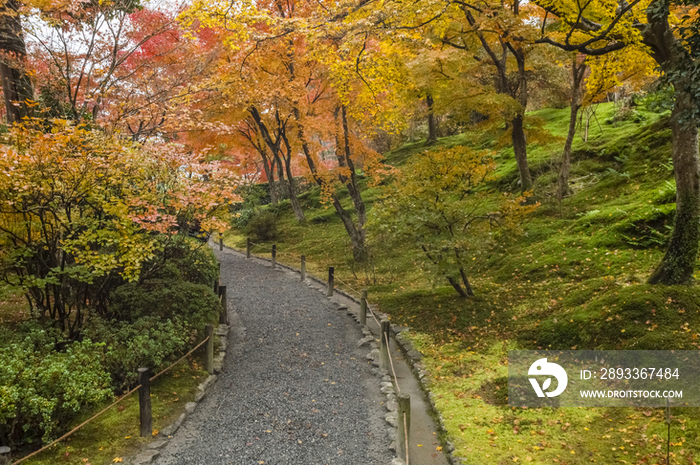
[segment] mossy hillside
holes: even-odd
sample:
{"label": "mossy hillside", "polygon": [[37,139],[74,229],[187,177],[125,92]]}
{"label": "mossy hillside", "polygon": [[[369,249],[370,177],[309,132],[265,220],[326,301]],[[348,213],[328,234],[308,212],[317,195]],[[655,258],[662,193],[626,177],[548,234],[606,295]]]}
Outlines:
{"label": "mossy hillside", "polygon": [[[511,238],[484,237],[473,255],[469,272],[477,297],[461,300],[414,245],[368,231],[373,258],[370,267],[353,266],[347,234],[332,208],[321,204],[317,189],[305,193],[308,223],[300,226],[283,206],[279,217],[278,260],[297,266],[300,254],[306,254],[308,270],[323,278],[327,266],[334,266],[339,287],[369,288],[370,298],[397,323],[411,325],[413,342],[426,354],[425,362],[432,375],[436,401],[460,456],[468,457],[471,463],[659,463],[665,459],[665,426],[661,409],[512,409],[502,404],[507,350],[538,348],[566,349],[577,348],[635,349],[648,348],[694,348],[700,328],[695,287],[654,287],[643,284],[663,255],[674,211],[673,176],[669,169],[670,135],[663,115],[636,110],[640,118],[615,120],[616,110],[611,103],[598,108],[602,132],[592,120],[587,143],[578,136],[574,144],[571,177],[575,193],[560,205],[555,198],[557,162],[568,125],[568,109],[532,112],[555,138],[529,146],[528,154],[541,206],[523,227],[523,235]],[[469,144],[476,147],[496,148],[499,177],[488,186],[494,193],[517,190],[517,170],[511,149],[499,149],[478,132],[440,139],[439,145]],[[698,452],[700,430],[695,409],[674,412],[672,463],[689,463]],[[386,162],[399,167],[427,149],[420,141],[385,154]],[[245,236],[233,230],[225,238],[229,245],[245,247]],[[368,188],[365,192],[369,210],[378,191]],[[255,253],[269,254],[269,243],[254,248]]]}

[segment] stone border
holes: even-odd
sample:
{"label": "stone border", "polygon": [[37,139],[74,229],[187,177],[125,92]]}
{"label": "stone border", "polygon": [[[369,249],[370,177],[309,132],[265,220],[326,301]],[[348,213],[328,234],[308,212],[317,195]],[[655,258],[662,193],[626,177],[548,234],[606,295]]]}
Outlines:
{"label": "stone border", "polygon": [[160,452],[166,445],[188,416],[194,412],[198,404],[204,397],[216,380],[218,375],[222,371],[224,358],[226,354],[227,342],[227,335],[229,331],[229,326],[224,324],[220,324],[215,331],[215,335],[219,336],[220,345],[219,352],[214,358],[214,373],[206,378],[198,387],[198,391],[195,395],[194,402],[188,402],[185,406],[185,410],[175,422],[165,427],[160,431],[156,440],[146,445],[144,450],[139,453],[127,463],[131,465],[144,465],[151,464],[154,460],[160,456]]}

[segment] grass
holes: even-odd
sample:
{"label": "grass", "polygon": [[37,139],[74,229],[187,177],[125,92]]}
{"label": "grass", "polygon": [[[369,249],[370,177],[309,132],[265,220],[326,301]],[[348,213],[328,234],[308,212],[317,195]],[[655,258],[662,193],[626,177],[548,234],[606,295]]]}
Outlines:
{"label": "grass", "polygon": [[[368,241],[373,257],[370,266],[354,266],[347,236],[334,210],[320,203],[318,189],[310,189],[300,198],[309,222],[300,226],[294,219],[287,201],[278,207],[278,261],[299,267],[299,256],[305,253],[308,271],[323,278],[329,265],[335,267],[336,276],[355,290],[368,287],[370,299],[399,324],[410,324],[413,342],[424,354],[438,408],[446,421],[447,435],[469,464],[531,463],[536,464],[648,464],[665,463],[666,431],[662,409],[601,408],[515,409],[506,406],[507,351],[514,349],[697,349],[700,330],[700,294],[697,287],[648,286],[644,282],[663,255],[675,208],[673,177],[669,168],[670,132],[666,125],[667,115],[647,112],[639,108],[625,120],[613,104],[601,104],[596,111],[599,124],[592,120],[588,142],[577,136],[573,147],[571,177],[575,193],[559,205],[555,198],[557,162],[568,125],[569,109],[548,109],[529,113],[530,119],[549,131],[548,137],[529,137],[528,157],[540,206],[527,223],[522,236],[495,241],[485,237],[468,270],[477,297],[461,300],[414,245],[368,231]],[[673,409],[671,464],[694,464],[700,451],[700,422],[697,409]],[[476,132],[440,139],[439,146],[469,145],[496,149],[499,178],[490,185],[494,192],[517,190],[518,173],[511,148],[498,148],[495,138]],[[422,142],[406,145],[385,154],[385,163],[399,167],[426,149]],[[245,248],[245,232],[232,229],[224,240],[229,245]],[[365,187],[363,194],[370,210],[379,190]],[[254,253],[269,254],[269,243],[254,247]]]}

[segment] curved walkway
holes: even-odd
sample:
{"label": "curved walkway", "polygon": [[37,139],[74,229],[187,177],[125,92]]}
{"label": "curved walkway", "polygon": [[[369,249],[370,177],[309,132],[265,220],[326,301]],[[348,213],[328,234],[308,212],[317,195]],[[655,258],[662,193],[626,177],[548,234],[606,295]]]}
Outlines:
{"label": "curved walkway", "polygon": [[389,464],[394,456],[388,451],[389,441],[377,379],[371,373],[365,356],[367,349],[356,347],[362,335],[360,328],[344,311],[339,311],[317,292],[302,284],[290,274],[273,270],[230,250],[217,253],[221,262],[221,284],[227,286],[230,327],[228,349],[222,372],[215,384],[164,449],[155,465],[245,465],[263,464],[306,465],[337,464],[360,465]]}

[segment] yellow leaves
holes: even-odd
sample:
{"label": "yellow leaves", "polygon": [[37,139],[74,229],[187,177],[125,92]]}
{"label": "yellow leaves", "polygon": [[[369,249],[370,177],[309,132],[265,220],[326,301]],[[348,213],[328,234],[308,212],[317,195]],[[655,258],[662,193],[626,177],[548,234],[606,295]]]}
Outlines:
{"label": "yellow leaves", "polygon": [[114,463],[119,463],[123,462],[123,459],[120,457],[116,457],[111,461]]}

